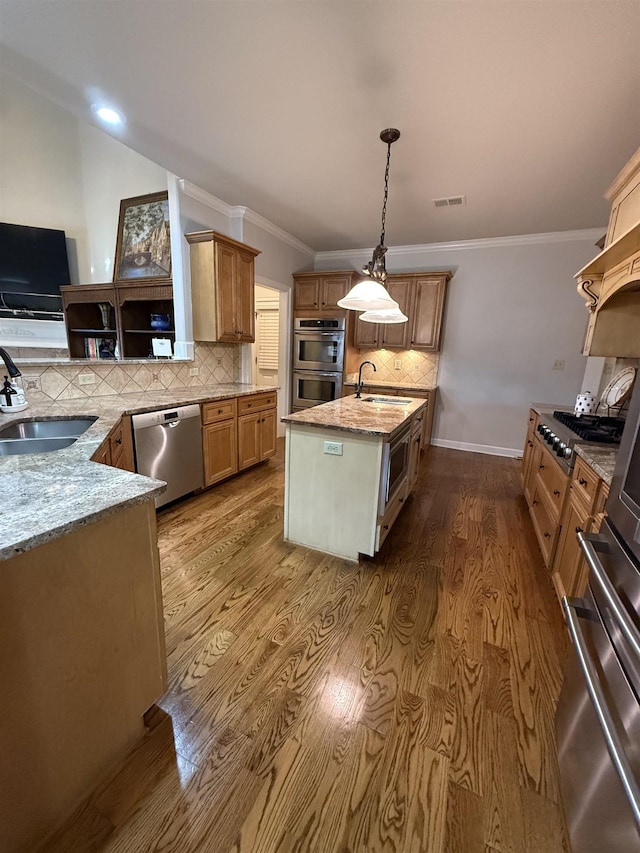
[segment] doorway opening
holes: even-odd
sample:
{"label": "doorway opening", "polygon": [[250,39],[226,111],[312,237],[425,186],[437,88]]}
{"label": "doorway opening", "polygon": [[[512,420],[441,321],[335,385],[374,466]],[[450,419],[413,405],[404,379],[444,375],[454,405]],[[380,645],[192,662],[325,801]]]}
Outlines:
{"label": "doorway opening", "polygon": [[278,386],[278,435],[284,435],[284,425],[279,421],[287,409],[288,368],[287,311],[287,293],[276,288],[256,283],[255,288],[255,343],[251,345],[251,382],[258,386]]}

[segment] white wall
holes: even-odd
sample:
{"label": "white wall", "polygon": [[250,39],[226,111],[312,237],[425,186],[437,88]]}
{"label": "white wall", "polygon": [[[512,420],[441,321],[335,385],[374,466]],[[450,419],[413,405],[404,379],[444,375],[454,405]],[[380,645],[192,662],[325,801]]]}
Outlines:
{"label": "white wall", "polygon": [[[388,272],[453,269],[454,275],[448,286],[440,360],[438,404],[434,426],[435,443],[464,449],[518,455],[524,443],[528,405],[533,401],[572,405],[581,386],[587,360],[580,353],[587,318],[583,303],[576,291],[573,275],[597,253],[593,232],[572,232],[560,234],[492,240],[428,247],[405,247],[387,252]],[[363,252],[319,254],[316,269],[359,268],[363,261]],[[565,360],[564,370],[553,370],[554,360]]]}

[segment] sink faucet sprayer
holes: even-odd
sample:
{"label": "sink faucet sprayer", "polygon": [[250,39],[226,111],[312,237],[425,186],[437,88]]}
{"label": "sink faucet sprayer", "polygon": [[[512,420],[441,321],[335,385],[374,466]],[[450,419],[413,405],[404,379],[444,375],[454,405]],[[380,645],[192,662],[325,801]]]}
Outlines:
{"label": "sink faucet sprayer", "polygon": [[374,372],[377,372],[377,369],[374,363],[370,361],[364,361],[360,364],[358,376],[358,381],[356,384],[356,398],[360,398],[363,385],[362,376],[362,370],[365,365],[369,365],[373,367]]}

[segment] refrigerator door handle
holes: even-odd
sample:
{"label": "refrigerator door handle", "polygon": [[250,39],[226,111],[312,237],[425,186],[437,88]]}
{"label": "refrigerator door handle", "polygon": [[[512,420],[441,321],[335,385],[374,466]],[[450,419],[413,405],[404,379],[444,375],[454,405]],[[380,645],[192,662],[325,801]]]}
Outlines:
{"label": "refrigerator door handle", "polygon": [[640,633],[631,619],[619,598],[597,555],[597,547],[600,543],[596,537],[588,537],[578,532],[577,539],[591,571],[591,578],[595,580],[620,630],[636,655],[640,658]]}
{"label": "refrigerator door handle", "polygon": [[636,822],[640,827],[640,791],[634,777],[633,771],[630,765],[608,708],[596,674],[591,662],[578,617],[573,606],[564,596],[563,603],[568,625],[579,663],[586,681],[586,685],[610,755],[619,777],[633,813]]}

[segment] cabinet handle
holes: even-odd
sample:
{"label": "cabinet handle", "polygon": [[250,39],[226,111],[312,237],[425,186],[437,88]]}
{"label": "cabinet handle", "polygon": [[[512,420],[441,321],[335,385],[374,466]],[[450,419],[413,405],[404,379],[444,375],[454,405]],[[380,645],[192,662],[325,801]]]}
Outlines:
{"label": "cabinet handle", "polygon": [[581,486],[586,487],[587,485],[587,480],[583,478],[579,478],[579,480],[578,481]]}
{"label": "cabinet handle", "polygon": [[389,525],[387,524],[386,523],[383,527],[384,530],[388,530],[389,529]]}
{"label": "cabinet handle", "polygon": [[545,467],[544,464],[540,464],[539,466],[539,470],[544,470]]}
{"label": "cabinet handle", "polygon": [[560,495],[560,491],[558,489],[554,489],[553,492],[553,493],[555,496],[559,496]]}
{"label": "cabinet handle", "polygon": [[404,498],[400,498],[399,500],[399,504],[400,502],[401,504],[404,502]]}
{"label": "cabinet handle", "polygon": [[533,500],[532,503],[533,506],[537,506],[538,504],[538,500]]}
{"label": "cabinet handle", "polygon": [[576,526],[575,530],[576,534],[581,533],[583,532],[583,528],[579,526]]}
{"label": "cabinet handle", "polygon": [[550,533],[546,532],[542,535],[544,535],[544,538],[550,538]]}
{"label": "cabinet handle", "polygon": [[217,412],[219,414],[223,413],[223,409],[218,409]]}
{"label": "cabinet handle", "polygon": [[533,446],[533,442],[532,441],[528,441],[528,446],[531,447]]}
{"label": "cabinet handle", "polygon": [[248,403],[247,406],[249,408],[251,408],[253,404],[252,403]]}
{"label": "cabinet handle", "polygon": [[121,445],[122,443],[122,438],[117,438],[115,442],[117,445]]}

